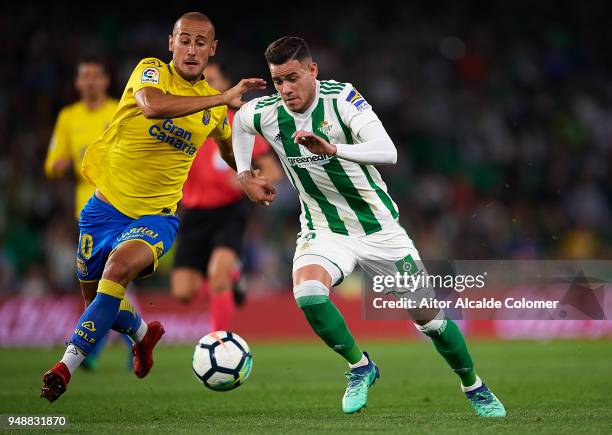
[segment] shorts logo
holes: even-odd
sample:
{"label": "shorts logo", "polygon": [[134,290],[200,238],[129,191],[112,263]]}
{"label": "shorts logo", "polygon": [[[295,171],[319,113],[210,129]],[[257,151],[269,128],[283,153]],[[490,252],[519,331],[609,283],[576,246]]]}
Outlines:
{"label": "shorts logo", "polygon": [[303,238],[304,242],[300,245],[299,249],[303,251],[304,250],[308,249],[311,245],[310,241],[316,238],[316,233],[307,233],[307,234],[303,236]]}
{"label": "shorts logo", "polygon": [[84,328],[92,332],[95,332],[96,330],[95,325],[93,321],[86,321],[81,324],[81,326]]}
{"label": "shorts logo", "polygon": [[203,114],[202,121],[204,125],[208,125],[210,123],[211,115],[211,110],[209,109],[207,109],[203,111]]}
{"label": "shorts logo", "polygon": [[81,277],[86,277],[88,274],[88,272],[86,264],[82,259],[78,258],[77,259],[77,268],[78,272]]}
{"label": "shorts logo", "polygon": [[145,69],[144,69],[142,73],[141,79],[141,83],[146,83],[159,84],[160,74],[158,68],[149,67]]}
{"label": "shorts logo", "polygon": [[332,129],[332,124],[325,120],[322,120],[319,127],[319,131],[325,135],[328,136]]}
{"label": "shorts logo", "polygon": [[161,241],[159,242],[153,246],[155,248],[156,252],[156,257],[159,258],[163,255],[164,251],[164,246],[163,241]]}
{"label": "shorts logo", "polygon": [[346,101],[353,105],[360,112],[367,109],[371,107],[364,98],[357,90],[353,88],[349,93],[346,99]]}
{"label": "shorts logo", "polygon": [[395,262],[395,266],[400,273],[408,273],[413,275],[419,272],[418,267],[415,262],[411,255],[407,255],[407,256]]}
{"label": "shorts logo", "polygon": [[316,233],[312,232],[311,233],[307,233],[304,237],[305,240],[312,240],[316,238]]}
{"label": "shorts logo", "polygon": [[116,240],[123,241],[133,239],[142,239],[145,237],[149,237],[153,239],[157,238],[159,234],[150,229],[146,227],[135,227],[128,229],[130,230],[125,232]]}

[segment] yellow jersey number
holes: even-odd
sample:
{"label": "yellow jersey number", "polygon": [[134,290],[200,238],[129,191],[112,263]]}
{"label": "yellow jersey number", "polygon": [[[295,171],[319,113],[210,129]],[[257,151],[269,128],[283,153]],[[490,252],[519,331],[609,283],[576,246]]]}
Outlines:
{"label": "yellow jersey number", "polygon": [[81,256],[85,259],[89,259],[92,253],[93,245],[93,239],[91,235],[89,234],[82,234],[80,240],[80,250]]}

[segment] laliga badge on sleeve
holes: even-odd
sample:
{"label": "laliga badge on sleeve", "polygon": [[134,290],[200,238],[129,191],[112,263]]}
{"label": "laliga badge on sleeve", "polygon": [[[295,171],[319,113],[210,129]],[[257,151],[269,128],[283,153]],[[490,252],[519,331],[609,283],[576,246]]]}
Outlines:
{"label": "laliga badge on sleeve", "polygon": [[146,83],[159,84],[160,76],[160,74],[157,68],[149,67],[145,69],[142,71],[141,83]]}

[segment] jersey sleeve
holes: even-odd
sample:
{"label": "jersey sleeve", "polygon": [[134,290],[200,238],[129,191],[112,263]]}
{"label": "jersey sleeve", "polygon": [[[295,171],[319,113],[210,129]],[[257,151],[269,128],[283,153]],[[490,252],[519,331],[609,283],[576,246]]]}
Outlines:
{"label": "jersey sleeve", "polygon": [[349,127],[354,137],[358,136],[361,129],[366,125],[372,122],[379,122],[379,119],[373,110],[371,106],[357,89],[352,84],[347,83],[341,92],[338,97],[338,110],[343,122]]}
{"label": "jersey sleeve", "polygon": [[236,114],[240,113],[241,125],[244,132],[254,136],[259,134],[255,127],[254,123],[256,102],[258,100],[252,100],[241,107],[236,113]]}
{"label": "jersey sleeve", "polygon": [[70,146],[70,137],[68,131],[68,114],[66,109],[62,109],[59,114],[55,124],[51,139],[49,145],[44,166],[45,174],[50,178],[57,177],[63,175],[52,168],[59,159],[71,159]]}
{"label": "jersey sleeve", "polygon": [[213,138],[221,140],[225,140],[230,138],[232,134],[232,130],[230,124],[227,111],[227,106],[223,106],[219,109],[222,110],[220,120],[210,134]]}
{"label": "jersey sleeve", "polygon": [[255,137],[257,133],[254,124],[254,101],[251,101],[240,108],[234,117],[233,122],[234,132],[232,138],[233,149],[238,173],[245,171],[250,169],[252,160]]}
{"label": "jersey sleeve", "polygon": [[271,150],[269,143],[259,133],[254,124],[255,114],[255,102],[251,102],[243,108],[243,115],[241,115],[243,124],[247,126],[250,134],[254,135],[254,141],[252,158],[254,159],[262,155],[269,153]]}
{"label": "jersey sleeve", "polygon": [[146,87],[151,87],[166,91],[168,86],[169,78],[169,72],[166,64],[155,58],[145,58],[140,61],[133,71],[126,87],[131,89],[134,95],[137,91]]}

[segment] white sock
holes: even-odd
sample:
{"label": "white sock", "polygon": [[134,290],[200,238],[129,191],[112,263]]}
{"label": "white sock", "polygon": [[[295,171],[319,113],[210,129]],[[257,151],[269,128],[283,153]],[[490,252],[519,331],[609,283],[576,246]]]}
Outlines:
{"label": "white sock", "polygon": [[350,364],[349,362],[349,367],[352,369],[365,366],[369,364],[369,361],[367,357],[362,352],[362,356],[361,358],[357,363],[353,364]]}
{"label": "white sock", "polygon": [[67,367],[72,376],[74,372],[80,365],[86,357],[77,347],[72,344],[69,344],[61,360]]}
{"label": "white sock", "polygon": [[146,334],[148,327],[146,323],[145,323],[143,319],[141,319],[141,323],[137,330],[134,333],[130,334],[131,339],[136,343],[139,343],[143,339]]}
{"label": "white sock", "polygon": [[467,392],[472,391],[482,386],[484,384],[483,383],[480,377],[476,376],[476,382],[472,385],[467,387],[462,385],[461,386],[463,392]]}

